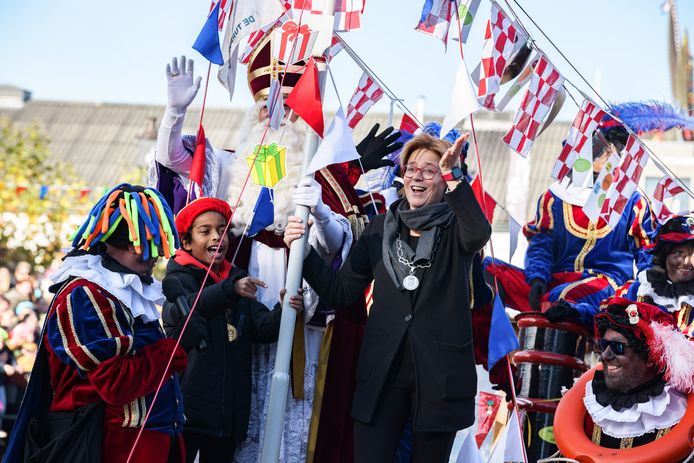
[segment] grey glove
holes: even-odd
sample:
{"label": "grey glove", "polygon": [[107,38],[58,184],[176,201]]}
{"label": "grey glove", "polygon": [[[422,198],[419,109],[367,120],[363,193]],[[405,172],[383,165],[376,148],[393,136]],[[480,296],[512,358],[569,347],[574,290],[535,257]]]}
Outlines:
{"label": "grey glove", "polygon": [[536,311],[540,311],[541,303],[542,296],[546,293],[547,289],[547,284],[541,279],[537,278],[530,281],[530,289],[528,301],[531,308]]}
{"label": "grey glove", "polygon": [[167,105],[179,114],[183,114],[194,99],[200,87],[201,81],[201,77],[194,78],[194,63],[192,59],[186,60],[186,56],[181,56],[180,65],[176,57],[173,58],[171,63],[166,65],[167,87]]}

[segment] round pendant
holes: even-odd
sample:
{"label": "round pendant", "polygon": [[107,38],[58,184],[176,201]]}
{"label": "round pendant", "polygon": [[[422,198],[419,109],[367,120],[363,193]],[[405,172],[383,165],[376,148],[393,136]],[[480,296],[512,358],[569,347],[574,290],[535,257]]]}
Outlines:
{"label": "round pendant", "polygon": [[419,285],[419,280],[416,276],[412,275],[407,275],[403,280],[403,284],[404,288],[411,291],[416,289]]}

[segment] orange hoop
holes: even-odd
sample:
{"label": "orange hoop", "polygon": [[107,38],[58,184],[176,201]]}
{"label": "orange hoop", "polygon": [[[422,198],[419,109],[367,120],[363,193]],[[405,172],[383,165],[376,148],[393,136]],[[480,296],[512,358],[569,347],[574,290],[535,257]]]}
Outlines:
{"label": "orange hoop", "polygon": [[688,456],[694,446],[694,394],[689,394],[686,412],[680,422],[672,428],[670,432],[661,438],[650,443],[628,449],[613,449],[602,447],[594,443],[586,434],[584,425],[587,412],[583,403],[584,392],[586,383],[592,379],[596,370],[603,368],[599,365],[593,368],[581,376],[572,388],[567,392],[558,405],[554,420],[555,439],[561,454],[565,457],[572,458],[582,463],[667,463],[680,462]]}

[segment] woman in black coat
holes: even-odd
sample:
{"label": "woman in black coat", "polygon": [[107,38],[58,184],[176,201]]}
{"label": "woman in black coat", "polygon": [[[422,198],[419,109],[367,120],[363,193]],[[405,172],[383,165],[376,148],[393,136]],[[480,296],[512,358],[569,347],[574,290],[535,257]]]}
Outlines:
{"label": "woman in black coat", "polygon": [[[476,377],[473,349],[469,286],[472,258],[487,242],[491,234],[491,228],[459,166],[460,154],[468,134],[461,137],[452,145],[423,133],[409,141],[401,153],[405,197],[392,204],[386,214],[375,217],[357,243],[350,256],[338,272],[331,271],[314,250],[310,249],[304,263],[303,276],[326,303],[337,307],[344,306],[363,296],[368,285],[374,280],[373,300],[356,371],[357,384],[352,407],[355,435],[355,456],[357,463],[391,461],[407,417],[413,416],[413,458],[415,462],[447,462],[456,432],[473,424]],[[285,232],[285,242],[290,243],[304,233],[305,227],[298,218],[292,216]]]}

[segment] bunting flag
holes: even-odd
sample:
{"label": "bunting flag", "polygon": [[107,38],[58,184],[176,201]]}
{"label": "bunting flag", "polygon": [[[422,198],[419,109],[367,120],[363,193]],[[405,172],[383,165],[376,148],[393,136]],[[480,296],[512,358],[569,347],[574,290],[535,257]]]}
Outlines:
{"label": "bunting flag", "polygon": [[468,432],[464,440],[459,453],[456,459],[456,463],[485,463],[481,456],[478,446],[476,444],[471,432]]}
{"label": "bunting flag", "polygon": [[49,187],[45,185],[41,185],[39,191],[39,199],[41,200],[45,200],[49,190]]}
{"label": "bunting flag", "polygon": [[348,105],[347,114],[347,118],[348,126],[353,129],[373,105],[382,98],[384,92],[376,82],[365,72],[364,72],[355,91],[352,96]]}
{"label": "bunting flag", "polygon": [[273,190],[264,186],[261,190],[253,210],[253,217],[246,233],[247,236],[254,236],[263,230],[274,222],[274,199]]}
{"label": "bunting flag", "polygon": [[456,74],[453,92],[450,101],[449,108],[441,127],[441,133],[446,134],[465,118],[481,109],[464,60],[460,60]]}
{"label": "bunting flag", "polygon": [[495,106],[494,98],[500,87],[501,79],[504,71],[516,48],[516,44],[523,34],[517,29],[515,25],[497,3],[492,2],[491,17],[487,24],[484,47],[482,53],[478,91],[477,95],[481,104],[487,109],[494,110]]}
{"label": "bunting flag", "polygon": [[439,39],[447,46],[447,41],[450,24],[454,6],[452,0],[425,0],[420,19],[415,30]]}
{"label": "bunting flag", "polygon": [[651,202],[651,209],[659,223],[664,224],[673,215],[665,204],[665,200],[684,192],[684,188],[666,174],[658,181],[653,194],[653,198]]}
{"label": "bunting flag", "polygon": [[607,197],[602,206],[601,213],[601,217],[607,221],[610,227],[614,228],[617,224],[629,199],[636,189],[644,168],[648,161],[649,157],[645,149],[639,140],[635,135],[630,134],[627,143],[623,152],[623,158],[621,163],[615,171],[611,189]]}
{"label": "bunting flag", "polygon": [[482,444],[489,433],[495,420],[496,415],[501,405],[504,400],[496,394],[489,392],[479,391],[479,396],[477,400],[477,431],[475,434],[476,445],[478,448],[482,446]]}
{"label": "bunting flag", "polygon": [[498,294],[494,298],[492,313],[488,343],[488,361],[487,370],[489,371],[502,359],[511,352],[519,348],[518,340],[511,323],[505,311],[504,306]]}
{"label": "bunting flag", "polygon": [[419,128],[419,124],[411,117],[405,112],[402,117],[401,122],[399,128],[400,132],[406,132],[411,135],[415,133],[415,131]]}
{"label": "bunting flag", "polygon": [[527,461],[523,439],[521,430],[519,426],[519,418],[517,409],[514,405],[507,426],[508,428],[505,445],[503,461],[506,462],[523,462]]}
{"label": "bunting flag", "polygon": [[196,191],[195,197],[202,197],[202,188],[205,170],[206,152],[206,138],[204,129],[201,123],[198,129],[195,148],[189,176],[191,183],[195,184],[194,187]]}
{"label": "bunting flag", "polygon": [[305,174],[309,174],[332,164],[341,163],[359,159],[359,155],[356,150],[352,136],[352,132],[348,125],[342,108],[340,107],[336,113],[334,120],[328,129],[323,140],[314,155],[306,170]]}
{"label": "bunting flag", "polygon": [[285,112],[283,96],[281,90],[281,85],[280,81],[276,79],[272,79],[270,82],[270,87],[268,97],[266,101],[266,105],[268,112],[269,127],[273,130],[277,131],[281,126],[281,124],[284,119]]}
{"label": "bunting flag", "polygon": [[308,63],[302,75],[284,103],[288,106],[308,124],[319,136],[323,137],[324,129],[324,123],[317,68],[315,61],[312,57]]}
{"label": "bunting flag", "polygon": [[[336,0],[334,9],[335,25],[335,31],[344,32],[361,29],[362,25],[361,18],[365,4],[365,0]],[[322,15],[324,8],[325,0],[293,0],[293,2],[289,2],[295,10],[302,10],[314,15]]]}
{"label": "bunting flag", "polygon": [[[223,43],[221,49],[223,61],[218,73],[218,79],[227,90],[231,100],[234,92],[236,68],[238,63],[239,45],[242,39],[270,24],[274,24],[284,13],[284,6],[278,0],[233,0],[234,6],[228,16]],[[227,3],[232,3],[232,0],[226,0]]]}
{"label": "bunting flag", "polygon": [[[597,127],[599,122],[607,113],[588,98],[585,98],[582,103],[570,129],[565,143],[560,154],[553,167],[551,177],[561,182],[572,169],[578,155]],[[592,167],[588,164],[587,168]]]}
{"label": "bunting flag", "polygon": [[461,29],[459,39],[464,43],[466,43],[475,17],[480,4],[482,0],[463,0],[459,2],[458,11],[458,16]]}
{"label": "bunting flag", "polygon": [[475,178],[470,185],[474,193],[476,198],[482,209],[489,223],[491,224],[493,220],[494,212],[496,206],[496,202],[492,196],[482,189],[482,185],[478,174]]}
{"label": "bunting flag", "polygon": [[508,262],[511,262],[517,248],[519,234],[522,229],[522,225],[509,215],[509,234],[510,238],[509,251],[509,258]]}
{"label": "bunting flag", "polygon": [[212,9],[207,19],[192,48],[198,51],[209,61],[220,66],[224,63],[220,47],[219,36],[219,32],[224,21],[220,16],[220,2],[213,3]]}
{"label": "bunting flag", "polygon": [[336,55],[344,49],[344,44],[343,46],[342,42],[339,37],[334,35],[332,38],[331,45],[328,54],[328,61],[332,60]]}
{"label": "bunting flag", "polygon": [[238,61],[242,64],[248,64],[251,56],[255,48],[276,25],[280,23],[284,23],[292,18],[285,12],[277,21],[269,23],[260,29],[251,33],[248,36],[246,45],[238,57]]}
{"label": "bunting flag", "polygon": [[563,85],[564,79],[548,59],[542,54],[534,69],[530,85],[515,116],[513,125],[507,134],[503,137],[503,141],[512,149],[523,156],[527,156],[543,122],[548,115],[560,89]]}
{"label": "bunting flag", "polygon": [[616,151],[612,151],[609,157],[604,163],[600,172],[594,183],[593,187],[587,200],[582,209],[591,222],[596,223],[600,217],[601,210],[603,205],[606,200],[613,182],[616,169],[619,165],[620,157]]}

